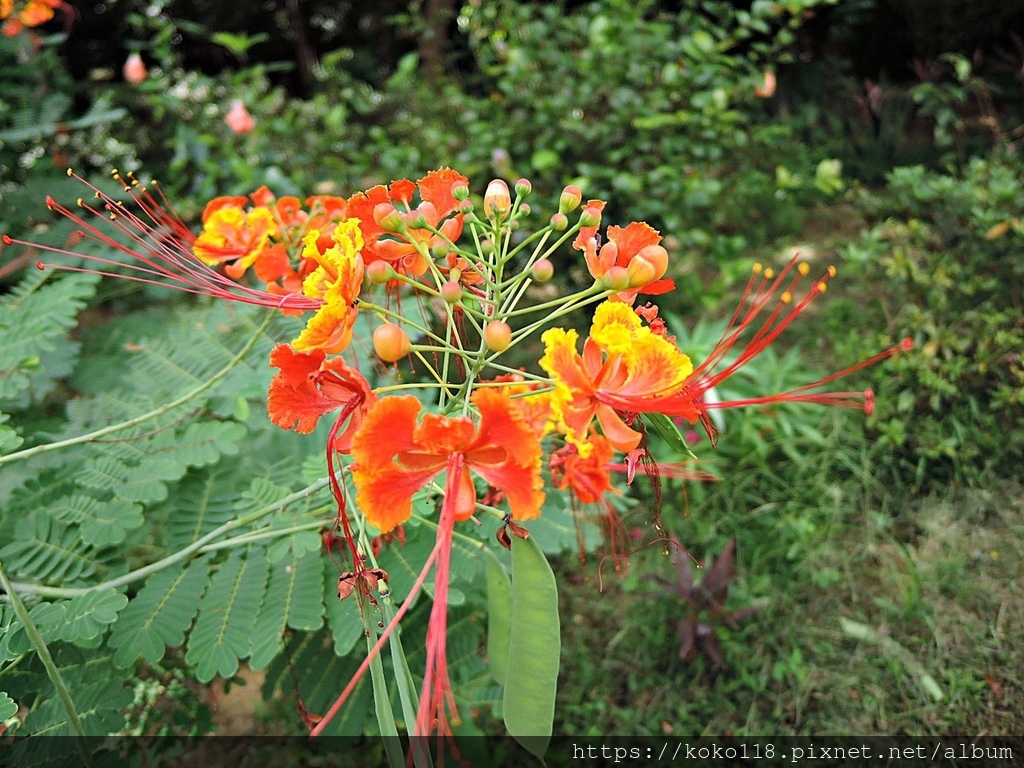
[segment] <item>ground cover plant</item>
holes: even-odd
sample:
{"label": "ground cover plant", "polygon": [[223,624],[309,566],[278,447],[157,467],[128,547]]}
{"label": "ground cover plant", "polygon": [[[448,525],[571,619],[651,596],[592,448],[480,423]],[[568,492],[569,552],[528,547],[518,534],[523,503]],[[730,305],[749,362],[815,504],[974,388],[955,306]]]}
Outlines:
{"label": "ground cover plant", "polygon": [[[426,39],[436,11],[412,3],[385,25],[412,45],[375,73],[363,48],[327,50],[289,89],[285,67],[258,58],[266,28],[224,31],[169,6],[118,5],[129,48],[85,83],[68,68],[65,45],[86,13],[61,4],[13,3],[0,54],[13,94],[0,111],[3,210],[0,313],[0,718],[5,736],[136,734],[153,738],[233,732],[430,736],[434,756],[459,752],[461,736],[510,734],[539,756],[552,734],[1009,733],[1019,729],[1022,528],[1015,467],[1020,455],[1020,177],[1012,98],[1001,100],[981,57],[936,56],[927,89],[910,84],[932,164],[865,173],[886,186],[867,188],[835,158],[866,169],[865,138],[837,147],[841,108],[827,119],[792,97],[815,82],[814,21],[828,17],[852,30],[861,14],[823,2],[733,5],[604,2],[564,6],[492,3],[451,7],[440,67]],[[200,70],[183,47],[216,40],[232,66]],[[402,765],[409,742],[386,738],[367,747],[378,761]],[[621,73],[611,64],[643,43],[653,51]],[[973,104],[997,121],[981,144]]]}

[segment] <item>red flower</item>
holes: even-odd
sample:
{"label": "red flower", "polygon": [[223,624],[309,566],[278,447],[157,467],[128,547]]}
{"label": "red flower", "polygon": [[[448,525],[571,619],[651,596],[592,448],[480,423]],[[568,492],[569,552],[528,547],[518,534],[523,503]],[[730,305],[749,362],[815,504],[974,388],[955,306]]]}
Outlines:
{"label": "red flower", "polygon": [[537,436],[507,393],[491,388],[476,390],[471,400],[479,412],[479,424],[464,416],[449,417],[427,413],[420,420],[421,403],[413,396],[393,396],[380,399],[366,415],[352,442],[351,452],[355,462],[352,472],[357,491],[357,502],[367,520],[385,534],[410,517],[412,496],[445,468],[451,455],[460,454],[466,459],[455,484],[454,514],[457,521],[466,520],[474,513],[477,494],[470,473],[474,472],[491,485],[504,491],[514,517],[520,521],[538,517],[544,497],[540,472],[541,446]]}
{"label": "red flower", "polygon": [[309,352],[296,351],[287,344],[278,344],[271,353],[269,365],[280,369],[269,387],[268,409],[271,420],[280,427],[303,433],[312,432],[321,416],[340,409],[348,421],[348,427],[335,438],[334,449],[342,453],[348,453],[353,436],[366,413],[377,400],[368,382],[359,372],[350,368],[339,357],[327,361],[323,349],[315,349]]}

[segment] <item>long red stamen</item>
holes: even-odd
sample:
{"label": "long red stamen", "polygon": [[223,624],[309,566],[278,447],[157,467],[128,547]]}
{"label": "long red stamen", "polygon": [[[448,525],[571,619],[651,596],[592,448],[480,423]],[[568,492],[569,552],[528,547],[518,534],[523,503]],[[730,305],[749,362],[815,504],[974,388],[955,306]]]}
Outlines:
{"label": "long red stamen", "polygon": [[[80,199],[77,204],[89,214],[88,220],[48,197],[47,204],[50,209],[74,222],[79,227],[78,236],[92,240],[122,253],[131,258],[128,263],[65,249],[4,237],[5,244],[17,244],[47,252],[79,258],[131,271],[126,273],[36,262],[40,268],[51,267],[67,271],[86,272],[157,285],[188,293],[206,295],[243,303],[290,310],[316,310],[323,304],[320,300],[297,294],[275,294],[241,285],[199,260],[191,251],[195,238],[159,190],[159,200],[132,178],[130,185],[119,174],[114,177],[130,195],[139,212],[114,199],[69,170],[69,174],[87,186],[102,204],[94,208]],[[128,244],[112,237],[104,230],[113,228]],[[94,216],[104,221],[103,229],[91,223]]]}
{"label": "long red stamen", "polygon": [[449,456],[444,499],[439,521],[436,547],[438,555],[435,571],[434,597],[426,637],[426,666],[423,687],[413,737],[426,736],[436,727],[439,741],[439,755],[441,751],[440,741],[444,738],[453,739],[453,735],[446,711],[451,713],[453,720],[458,721],[458,715],[448,673],[446,648],[447,632],[448,588],[449,584],[451,552],[459,485],[465,460],[462,454],[456,453]]}

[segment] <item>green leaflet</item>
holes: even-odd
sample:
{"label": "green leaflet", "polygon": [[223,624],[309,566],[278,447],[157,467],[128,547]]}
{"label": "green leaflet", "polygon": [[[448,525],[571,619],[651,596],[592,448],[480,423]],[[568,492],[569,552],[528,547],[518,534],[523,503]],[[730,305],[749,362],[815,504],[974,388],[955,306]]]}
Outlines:
{"label": "green leaflet", "polygon": [[511,632],[504,698],[504,720],[509,733],[527,750],[542,760],[552,733],[560,649],[560,627],[556,581],[547,558],[532,537],[525,539],[512,536],[512,599]]}
{"label": "green leaflet", "polygon": [[70,582],[92,576],[96,570],[93,547],[86,545],[80,540],[74,527],[66,528],[56,525],[50,515],[40,510],[18,520],[14,525],[15,539],[0,550],[0,558],[11,573],[22,579],[44,582],[63,582],[65,586]]}
{"label": "green leaflet", "polygon": [[14,716],[18,710],[18,704],[5,693],[0,690],[0,723]]}
{"label": "green leaflet", "polygon": [[512,594],[511,583],[500,561],[492,550],[487,549],[484,557],[487,591],[488,613],[487,653],[491,675],[500,685],[505,683],[508,662],[512,615]]}
{"label": "green leaflet", "polygon": [[283,648],[283,635],[287,627],[298,630],[318,630],[323,622],[324,607],[323,600],[323,560],[318,552],[312,552],[297,558],[291,555],[273,564],[266,593],[260,613],[252,633],[250,666],[254,669],[261,669],[267,666]]}
{"label": "green leaflet", "polygon": [[196,678],[202,682],[209,682],[215,676],[232,677],[238,669],[238,660],[249,655],[252,634],[264,596],[268,572],[268,565],[263,548],[248,547],[244,552],[233,551],[229,558],[219,566],[201,600],[197,620],[189,637],[186,661],[196,667]]}
{"label": "green leaflet", "polygon": [[669,417],[659,413],[645,413],[643,418],[645,422],[649,423],[657,433],[669,446],[672,450],[685,455],[692,455],[688,445],[680,433],[677,426]]}
{"label": "green leaflet", "polygon": [[184,644],[185,635],[198,609],[200,599],[209,581],[209,563],[207,559],[194,560],[185,570],[170,569],[155,573],[121,613],[108,641],[109,646],[115,649],[114,662],[118,667],[127,667],[133,664],[140,654],[146,662],[153,663],[162,660],[167,646],[174,647]]}
{"label": "green leaflet", "polygon": [[[78,345],[64,339],[67,330],[74,326],[78,313],[85,305],[85,301],[94,294],[99,278],[94,275],[80,274],[66,275],[59,279],[50,279],[53,273],[30,270],[24,281],[9,294],[0,297],[0,336],[3,340],[0,350],[0,370],[5,372],[0,378],[0,401],[18,399],[24,401],[21,395],[41,377],[45,377],[48,369],[56,362],[55,352],[60,345],[73,357],[77,355]],[[65,369],[69,360],[63,360]]]}

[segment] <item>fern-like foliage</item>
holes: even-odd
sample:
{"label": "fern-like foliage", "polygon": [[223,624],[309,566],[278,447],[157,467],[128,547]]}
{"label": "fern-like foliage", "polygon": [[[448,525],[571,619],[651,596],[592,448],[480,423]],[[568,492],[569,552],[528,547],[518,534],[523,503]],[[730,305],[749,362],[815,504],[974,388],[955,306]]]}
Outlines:
{"label": "fern-like foliage", "polygon": [[208,682],[216,676],[231,677],[237,672],[239,659],[248,657],[253,632],[265,592],[269,565],[263,548],[251,547],[241,552],[235,551],[219,565],[200,603],[196,623],[189,637],[186,661],[194,666],[196,677],[202,682]]}
{"label": "fern-like foliage", "polygon": [[97,276],[85,274],[70,274],[58,279],[50,279],[50,273],[33,272],[9,294],[0,297],[0,402],[8,408],[21,408],[28,404],[31,395],[40,396],[48,391],[55,375],[68,373],[78,351],[78,345],[66,339],[67,330],[74,325],[79,312],[96,290]]}
{"label": "fern-like foliage", "polygon": [[196,614],[200,599],[208,583],[210,564],[206,558],[194,560],[187,568],[163,570],[153,575],[127,606],[114,626],[109,639],[109,646],[115,650],[113,661],[117,667],[127,667],[133,664],[139,656],[148,663],[157,663],[163,658],[167,647],[181,646]]}

